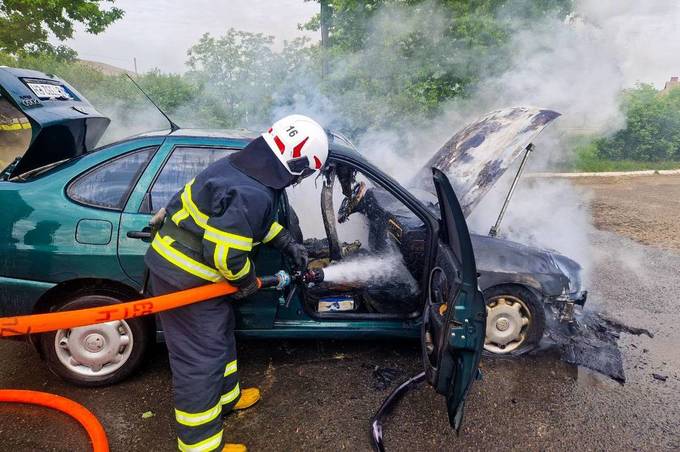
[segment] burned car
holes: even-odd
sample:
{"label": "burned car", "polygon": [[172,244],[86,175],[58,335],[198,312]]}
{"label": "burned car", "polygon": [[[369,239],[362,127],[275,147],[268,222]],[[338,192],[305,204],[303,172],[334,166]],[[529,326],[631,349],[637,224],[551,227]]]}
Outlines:
{"label": "burned car", "polygon": [[[477,266],[479,285],[484,294],[488,312],[485,349],[489,354],[523,354],[536,347],[544,334],[548,319],[571,324],[577,306],[583,307],[588,294],[582,287],[581,267],[577,262],[553,250],[545,250],[496,237],[501,217],[488,235],[471,234]],[[459,195],[466,218],[516,158],[524,155],[503,209],[505,209],[531,148],[527,144],[559,114],[548,110],[524,108],[515,108],[494,112],[467,126],[451,138],[425,165],[410,183],[412,193],[435,214],[439,208],[437,196],[428,176],[429,168],[435,167],[445,171]],[[324,170],[324,182],[321,191],[321,210],[326,237],[322,242],[310,239],[310,255],[336,262],[362,254],[361,242],[340,243],[335,223],[346,223],[353,214],[365,215],[368,225],[368,250],[385,254],[396,248],[404,259],[409,274],[414,274],[425,265],[423,249],[426,231],[422,223],[410,210],[383,189],[372,184],[363,173],[343,164],[331,164]],[[405,280],[356,288],[351,296],[352,303],[336,310],[401,315],[417,312],[417,298]],[[340,185],[343,198],[336,217],[333,190],[336,179]],[[346,138],[334,133],[335,140],[354,147]],[[336,298],[344,301],[346,294],[339,290]]]}
{"label": "burned car", "polygon": [[[241,337],[284,338],[421,338],[428,381],[447,398],[451,419],[459,424],[463,400],[476,374],[483,346],[496,343],[500,352],[520,351],[529,348],[542,334],[543,302],[567,304],[582,297],[577,265],[563,256],[497,239],[470,235],[464,217],[474,203],[458,186],[445,165],[423,170],[432,184],[406,189],[363,157],[343,136],[329,131],[330,153],[320,194],[326,237],[304,237],[287,196],[279,202],[278,221],[307,242],[316,267],[324,267],[328,280],[314,286],[293,285],[283,293],[266,289],[236,306],[237,332]],[[95,147],[110,122],[70,85],[55,76],[27,70],[0,68],[0,106],[29,124],[25,148],[0,172],[0,201],[5,213],[0,220],[0,317],[100,306],[138,298],[143,281],[144,255],[151,239],[149,220],[188,181],[209,164],[245,146],[254,136],[244,131],[171,130],[141,134],[101,147]],[[117,383],[140,367],[152,342],[162,339],[162,332],[153,318],[136,318],[30,336],[52,371],[76,385],[95,386]],[[510,153],[492,169],[500,174],[555,115],[536,108],[514,108],[497,112],[463,130],[479,130],[476,148],[486,152],[485,143],[494,143],[494,132],[505,131],[495,155]],[[382,267],[398,271],[368,285],[332,277],[343,261],[356,268],[358,259],[397,256]],[[332,230],[340,223],[359,216],[365,217],[369,225],[368,240],[362,243],[341,243]],[[277,250],[259,245],[252,259],[260,275],[269,275],[290,267]],[[329,195],[337,182],[344,196],[336,209]],[[484,331],[495,328],[498,336],[491,342]],[[482,257],[479,269],[475,263],[476,252]],[[362,272],[379,273],[376,267]],[[485,303],[480,286],[488,297]]]}

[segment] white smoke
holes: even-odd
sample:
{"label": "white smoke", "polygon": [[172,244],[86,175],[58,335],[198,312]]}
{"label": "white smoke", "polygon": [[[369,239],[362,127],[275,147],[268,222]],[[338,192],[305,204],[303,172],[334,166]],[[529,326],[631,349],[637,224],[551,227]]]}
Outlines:
{"label": "white smoke", "polygon": [[[576,3],[576,12],[566,21],[548,19],[516,34],[513,39],[514,64],[511,70],[481,85],[477,98],[485,105],[509,105],[528,104],[555,109],[563,114],[536,142],[537,150],[530,160],[529,170],[558,169],[573,157],[573,138],[579,136],[611,133],[624,125],[619,102],[621,92],[639,82],[659,84],[680,71],[675,55],[680,54],[680,1],[650,1],[646,2],[583,0]],[[555,249],[577,260],[589,270],[592,260],[589,234],[593,229],[588,207],[589,193],[563,180],[525,179],[521,181],[504,222],[503,235],[516,241]],[[509,173],[475,210],[470,219],[471,228],[485,233],[493,223],[512,178]]]}
{"label": "white smoke", "polygon": [[[435,120],[411,117],[391,127],[367,130],[356,141],[363,154],[403,183],[452,135],[464,125],[484,113],[498,108],[526,105],[553,109],[563,114],[535,141],[537,150],[529,161],[528,171],[561,169],[574,158],[574,138],[611,133],[625,125],[619,102],[622,90],[633,87],[636,82],[653,83],[658,87],[671,76],[680,73],[677,57],[680,53],[680,2],[664,0],[577,0],[573,14],[565,19],[550,16],[517,29],[510,41],[512,60],[508,71],[488,76],[470,98],[452,100]],[[527,244],[554,249],[574,258],[588,269],[592,258],[588,235],[593,228],[588,208],[588,193],[567,181],[523,178],[520,182],[501,229],[501,236]],[[472,230],[486,234],[496,218],[517,166],[514,166],[476,208],[469,219]],[[385,40],[385,23],[398,23],[400,36],[426,25],[433,12],[422,6],[418,8],[387,9],[377,16],[373,29]],[[287,110],[317,115],[328,124],[339,122],[330,102],[311,102],[288,106]],[[351,70],[352,65],[371,62],[364,57],[375,54],[376,49],[367,48],[342,70]],[[376,77],[388,77],[395,68],[374,64]],[[431,38],[439,40],[440,28],[435,21]],[[345,93],[360,102],[360,93]],[[459,60],[464,61],[470,55],[461,55]],[[405,15],[410,20],[400,21]]]}
{"label": "white smoke", "polygon": [[379,285],[392,284],[396,282],[406,283],[413,293],[417,290],[417,283],[408,270],[405,265],[401,253],[395,250],[386,254],[378,255],[370,255],[345,259],[341,262],[324,268],[324,281],[338,283],[355,283],[360,282],[372,285]]}

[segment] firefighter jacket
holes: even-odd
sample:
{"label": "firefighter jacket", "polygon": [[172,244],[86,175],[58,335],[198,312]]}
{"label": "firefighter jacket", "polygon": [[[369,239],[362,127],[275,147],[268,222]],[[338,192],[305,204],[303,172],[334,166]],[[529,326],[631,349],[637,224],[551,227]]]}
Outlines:
{"label": "firefighter jacket", "polygon": [[[185,185],[183,189],[172,198],[167,207],[166,225],[157,233],[145,258],[146,265],[156,275],[180,288],[187,288],[225,279],[239,287],[255,279],[254,267],[249,256],[254,246],[272,241],[282,230],[282,226],[275,220],[281,190],[267,186],[253,175],[249,175],[235,166],[229,156],[213,163]],[[280,164],[273,155],[270,164]],[[236,155],[249,151],[248,146]],[[249,157],[257,157],[254,151]]]}

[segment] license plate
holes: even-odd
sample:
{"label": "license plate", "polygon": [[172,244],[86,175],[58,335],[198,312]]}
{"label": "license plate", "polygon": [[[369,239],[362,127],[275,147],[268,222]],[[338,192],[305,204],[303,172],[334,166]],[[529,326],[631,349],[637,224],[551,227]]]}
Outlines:
{"label": "license plate", "polygon": [[66,99],[70,99],[72,98],[68,93],[63,87],[59,85],[38,83],[26,83],[29,87],[35,94],[37,96],[42,99],[53,99],[57,98]]}

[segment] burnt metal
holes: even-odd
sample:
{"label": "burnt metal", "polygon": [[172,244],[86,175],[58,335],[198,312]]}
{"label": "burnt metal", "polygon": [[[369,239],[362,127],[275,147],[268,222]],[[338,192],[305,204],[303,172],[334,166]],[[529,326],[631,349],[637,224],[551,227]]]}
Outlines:
{"label": "burnt metal", "polygon": [[501,223],[504,216],[506,212],[511,198],[515,190],[524,168],[528,159],[529,154],[534,150],[534,146],[531,142],[526,148],[525,153],[521,161],[520,165],[509,190],[507,194],[496,222],[491,228],[489,232],[489,236],[496,237],[500,228]]}
{"label": "burnt metal", "polygon": [[385,448],[383,440],[383,422],[385,417],[391,413],[396,403],[409,391],[415,388],[425,380],[425,372],[421,372],[405,381],[392,391],[383,402],[373,418],[371,425],[371,432],[374,449],[379,452],[384,452]]}
{"label": "burnt metal", "polygon": [[646,335],[653,338],[652,333],[645,329],[628,326],[598,313],[587,311],[576,317],[577,322],[571,323],[552,322],[547,332],[546,340],[556,346],[560,353],[560,358],[567,363],[587,368],[604,375],[622,384],[626,381],[621,352],[617,344],[622,332],[635,335]]}
{"label": "burnt metal", "polygon": [[405,372],[403,370],[399,369],[384,367],[375,366],[372,373],[374,388],[378,390],[384,390],[390,387],[396,378],[400,376]]}
{"label": "burnt metal", "polygon": [[[319,239],[315,238],[307,238],[303,243],[306,248],[311,259],[328,259],[330,255],[328,243],[328,238]],[[344,257],[351,255],[357,252],[361,249],[362,244],[358,239],[350,243],[344,242],[340,245],[341,255]]]}
{"label": "burnt metal", "polygon": [[337,233],[335,215],[333,203],[333,188],[335,180],[336,170],[335,165],[331,165],[323,174],[323,184],[321,192],[321,210],[325,231],[328,239],[330,258],[334,261],[340,260],[342,256]]}
{"label": "burnt metal", "polygon": [[356,211],[357,207],[364,197],[367,190],[366,184],[363,181],[354,186],[349,195],[344,198],[338,211],[338,222],[343,223],[347,221],[350,215]]}
{"label": "burnt metal", "polygon": [[431,168],[437,168],[446,174],[459,198],[466,217],[510,166],[545,127],[549,123],[559,116],[558,112],[530,107],[513,107],[492,112],[460,130],[435,153],[432,157],[415,175],[409,185],[415,188],[434,194],[434,187],[431,176]]}

